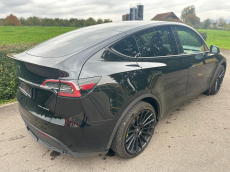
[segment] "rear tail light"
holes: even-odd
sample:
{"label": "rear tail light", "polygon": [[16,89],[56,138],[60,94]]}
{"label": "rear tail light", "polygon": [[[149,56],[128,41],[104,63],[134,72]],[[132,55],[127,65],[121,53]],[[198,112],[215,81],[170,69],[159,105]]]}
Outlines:
{"label": "rear tail light", "polygon": [[80,89],[79,88],[74,82],[68,81],[60,81],[60,89],[58,95],[68,97],[81,97]]}
{"label": "rear tail light", "polygon": [[78,80],[73,80],[69,81],[65,80],[45,80],[41,86],[42,87],[45,89],[51,89],[58,93],[59,96],[70,97],[80,97],[84,96],[90,92],[96,85],[100,80],[101,77],[93,77],[95,78],[90,78]]}
{"label": "rear tail light", "polygon": [[44,87],[52,89],[59,89],[59,80],[45,80],[42,85],[42,87]]}

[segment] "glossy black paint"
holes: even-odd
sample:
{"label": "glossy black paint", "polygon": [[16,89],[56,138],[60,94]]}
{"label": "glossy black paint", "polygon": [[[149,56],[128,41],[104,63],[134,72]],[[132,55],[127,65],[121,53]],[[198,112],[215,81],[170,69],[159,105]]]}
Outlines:
{"label": "glossy black paint", "polygon": [[[187,100],[209,89],[213,82],[213,78],[219,66],[222,65],[226,66],[226,58],[220,53],[212,53],[207,50],[205,52],[193,54],[184,54],[179,38],[174,27],[178,25],[189,29],[198,34],[198,33],[188,26],[181,24],[166,22],[122,22],[89,27],[92,35],[95,28],[100,33],[109,30],[113,30],[115,34],[108,35],[99,42],[87,47],[69,53],[64,51],[62,57],[57,57],[52,46],[55,40],[59,40],[63,44],[65,35],[42,44],[36,48],[15,56],[17,63],[17,76],[34,88],[36,97],[31,99],[18,90],[17,97],[20,104],[19,110],[26,124],[38,139],[36,140],[43,144],[47,143],[57,149],[74,156],[84,156],[107,151],[110,147],[113,137],[122,119],[131,107],[140,100],[148,101],[155,109],[158,120]],[[173,42],[174,48],[178,53],[167,56],[143,57],[142,56],[132,57],[127,56],[113,50],[112,46],[124,38],[134,35],[147,29],[155,28],[158,27],[166,27]],[[87,95],[80,98],[70,98],[58,96],[54,90],[41,89],[40,85],[47,79],[68,80],[79,81],[86,78],[96,77],[99,76],[102,78],[94,89]],[[38,131],[43,132],[52,138],[51,140],[41,135]],[[39,51],[44,46],[48,46],[46,53]],[[202,41],[206,44],[202,38],[198,35]],[[70,32],[69,35],[73,34],[76,32]]]}

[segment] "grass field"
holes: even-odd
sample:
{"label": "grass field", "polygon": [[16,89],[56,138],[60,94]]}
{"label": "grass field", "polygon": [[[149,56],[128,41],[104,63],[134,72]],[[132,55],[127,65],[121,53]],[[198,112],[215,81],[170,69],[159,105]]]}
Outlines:
{"label": "grass field", "polygon": [[202,31],[207,32],[207,38],[206,42],[210,48],[210,45],[215,45],[222,49],[229,50],[230,50],[230,31],[213,30],[210,30],[198,29],[198,31]]}
{"label": "grass field", "polygon": [[[13,44],[32,43],[39,43],[66,32],[77,29],[76,27],[40,27],[30,26],[32,27],[26,26],[0,26],[0,46],[3,45]],[[230,50],[230,31],[210,30],[199,29],[198,31],[203,31],[207,32],[207,41],[208,46],[212,45],[216,45],[222,49]]]}
{"label": "grass field", "polygon": [[41,27],[17,26],[0,26],[0,45],[16,44],[27,43],[38,43],[42,42],[51,38],[69,31],[77,29],[76,27]]}

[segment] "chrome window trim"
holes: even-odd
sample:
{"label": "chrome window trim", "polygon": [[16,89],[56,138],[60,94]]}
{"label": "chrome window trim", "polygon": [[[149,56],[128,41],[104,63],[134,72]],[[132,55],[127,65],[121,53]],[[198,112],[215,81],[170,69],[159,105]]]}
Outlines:
{"label": "chrome window trim", "polygon": [[24,79],[20,77],[18,77],[18,79],[26,83],[35,87],[40,87],[41,85],[40,84],[36,84]]}
{"label": "chrome window trim", "polygon": [[173,55],[165,56],[161,56],[147,57],[143,57],[140,59],[149,58],[167,58],[176,57],[187,56],[201,54],[209,53],[209,51],[205,51],[207,52],[202,52],[190,54],[183,54]]}

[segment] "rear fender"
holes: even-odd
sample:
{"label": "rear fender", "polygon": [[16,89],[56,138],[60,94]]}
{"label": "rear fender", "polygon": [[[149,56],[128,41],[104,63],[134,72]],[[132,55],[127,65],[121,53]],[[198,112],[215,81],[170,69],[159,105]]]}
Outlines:
{"label": "rear fender", "polygon": [[107,146],[107,149],[109,149],[112,143],[113,139],[120,124],[122,120],[125,116],[127,113],[133,106],[134,105],[141,100],[145,98],[152,98],[157,102],[158,106],[158,118],[159,120],[162,115],[161,112],[161,105],[160,100],[157,98],[158,97],[152,94],[145,94],[143,95],[142,95],[133,100],[125,109],[122,113],[121,115],[117,121],[117,122],[110,137],[109,142]]}

